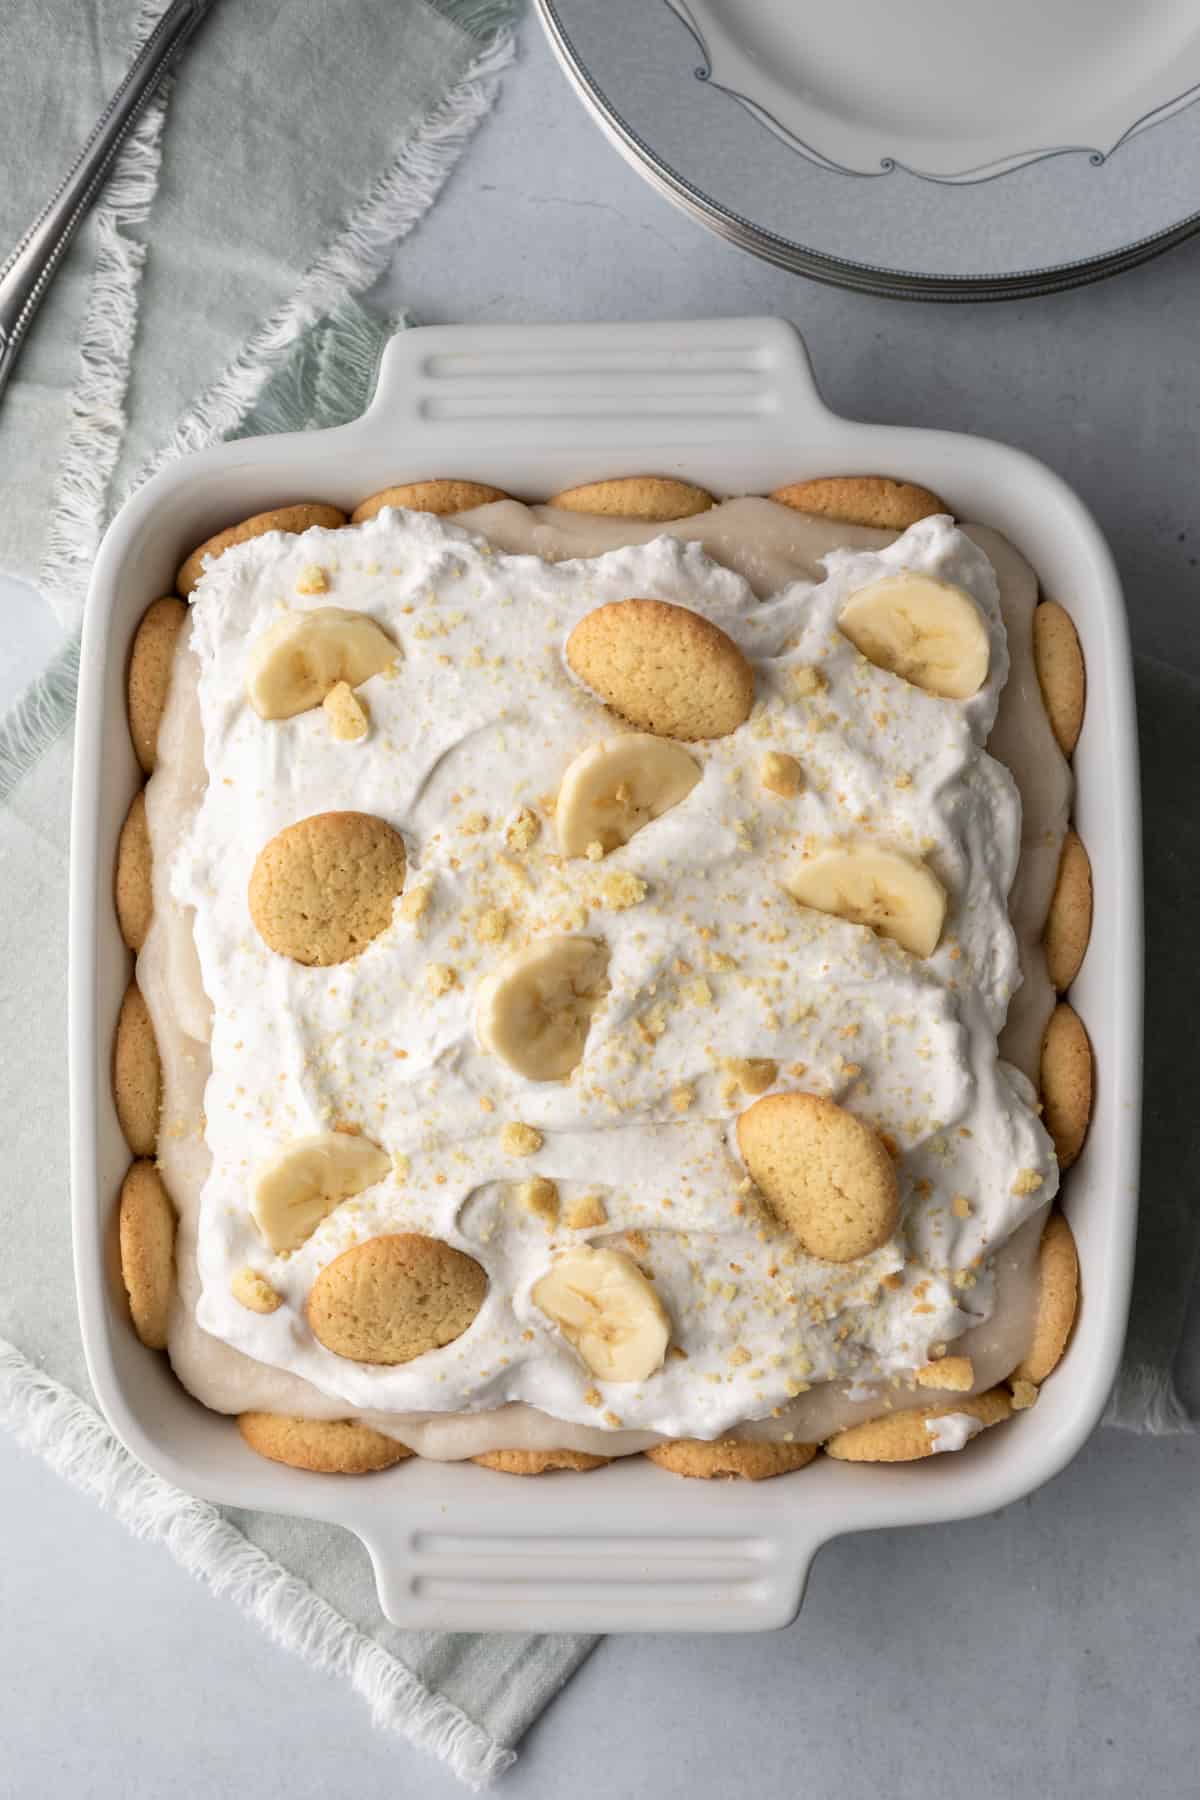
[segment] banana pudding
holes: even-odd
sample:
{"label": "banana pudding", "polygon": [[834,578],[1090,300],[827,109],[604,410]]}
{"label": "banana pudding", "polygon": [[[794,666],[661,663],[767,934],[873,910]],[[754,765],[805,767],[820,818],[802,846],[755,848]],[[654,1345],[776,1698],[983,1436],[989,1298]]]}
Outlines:
{"label": "banana pudding", "polygon": [[[117,877],[137,942],[143,1021],[118,1044],[117,1105],[142,1054],[139,1173],[122,1202],[123,1239],[135,1244],[148,1190],[178,1213],[173,1272],[153,1262],[171,1364],[198,1400],[239,1418],[251,1447],[302,1467],[379,1468],[412,1452],[512,1469],[585,1468],[641,1451],[676,1473],[762,1475],[805,1466],[820,1444],[850,1460],[941,1453],[1007,1417],[1034,1344],[1067,1340],[1075,1278],[1044,1279],[1043,1231],[1079,1112],[1080,1052],[1040,948],[1049,917],[1079,941],[1079,866],[1059,899],[1071,784],[1035,663],[1036,577],[996,533],[960,528],[931,495],[913,519],[857,522],[921,490],[858,481],[716,504],[698,489],[663,480],[607,484],[533,508],[461,482],[412,494],[397,489],[350,527],[303,505],[237,529],[187,559],[188,613],[151,622],[165,671],[153,724],[130,702],[154,764]],[[139,1317],[145,1261],[129,1253],[125,1275]],[[155,1081],[148,1146],[144,1088]]]}

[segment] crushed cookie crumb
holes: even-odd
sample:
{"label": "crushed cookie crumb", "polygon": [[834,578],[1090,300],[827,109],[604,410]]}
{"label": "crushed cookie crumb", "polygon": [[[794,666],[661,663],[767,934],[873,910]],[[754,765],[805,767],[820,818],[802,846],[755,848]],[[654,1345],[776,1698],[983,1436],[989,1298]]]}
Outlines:
{"label": "crushed cookie crumb", "polygon": [[695,1093],[692,1087],[682,1084],[672,1089],[670,1096],[670,1103],[674,1111],[681,1113],[687,1112],[693,1104],[695,1099]]}
{"label": "crushed cookie crumb", "polygon": [[586,858],[591,861],[602,861],[605,854],[603,844],[598,840],[592,840],[586,845],[585,852]]}
{"label": "crushed cookie crumb", "polygon": [[828,682],[822,672],[810,665],[800,665],[792,671],[792,685],[799,696],[814,696],[827,690]]}
{"label": "crushed cookie crumb", "polygon": [[1039,1391],[1036,1384],[1028,1380],[1018,1378],[1013,1380],[1011,1384],[1012,1404],[1014,1410],[1027,1410],[1037,1402]]}
{"label": "crushed cookie crumb", "polygon": [[431,891],[428,885],[420,885],[404,893],[398,903],[398,912],[407,922],[415,922],[423,916],[430,903]]}
{"label": "crushed cookie crumb", "polygon": [[518,860],[504,853],[499,853],[496,858],[496,867],[501,870],[511,879],[522,886],[527,888],[533,885],[529,872]]}
{"label": "crushed cookie crumb", "polygon": [[516,1156],[531,1156],[543,1147],[544,1140],[542,1133],[532,1126],[520,1121],[508,1121],[502,1128],[500,1135],[501,1148],[505,1153]]}
{"label": "crushed cookie crumb", "polygon": [[442,963],[429,963],[425,969],[425,984],[428,994],[434,998],[442,996],[456,986],[458,979],[457,971],[450,965]]}
{"label": "crushed cookie crumb", "polygon": [[610,910],[625,910],[638,904],[646,897],[648,883],[629,870],[613,870],[604,876],[593,899],[595,903]]}
{"label": "crushed cookie crumb", "polygon": [[801,764],[795,757],[783,752],[769,751],[762,758],[759,770],[761,784],[769,791],[780,797],[791,798],[803,788],[803,772]]}
{"label": "crushed cookie crumb", "polygon": [[1025,1195],[1037,1192],[1043,1186],[1043,1177],[1035,1168],[1027,1167],[1019,1171],[1012,1185],[1011,1192],[1015,1195]]}
{"label": "crushed cookie crumb", "polygon": [[584,1392],[582,1397],[585,1404],[594,1407],[600,1407],[603,1403],[603,1397],[599,1390],[595,1387],[591,1387]]}
{"label": "crushed cookie crumb", "polygon": [[702,976],[682,985],[679,990],[679,998],[686,1004],[706,1008],[712,1004],[713,996],[711,987]]}
{"label": "crushed cookie crumb", "polygon": [[505,831],[505,839],[510,849],[520,852],[527,851],[533,844],[541,831],[541,822],[535,813],[527,807],[522,807],[508,824]]}
{"label": "crushed cookie crumb", "polygon": [[592,1193],[583,1196],[570,1203],[564,1215],[566,1225],[573,1230],[584,1230],[597,1228],[608,1222],[608,1214],[603,1201],[598,1194]]}
{"label": "crushed cookie crumb", "polygon": [[247,1266],[235,1271],[231,1279],[230,1290],[233,1298],[246,1309],[261,1314],[272,1314],[283,1302],[283,1298],[261,1272]]}
{"label": "crushed cookie crumb", "polygon": [[722,1066],[728,1073],[736,1087],[750,1095],[761,1095],[776,1081],[779,1065],[771,1058],[722,1058]]}
{"label": "crushed cookie crumb", "polygon": [[365,704],[346,681],[338,681],[326,694],[322,704],[332,737],[336,740],[348,742],[360,741],[368,735],[369,717]]}
{"label": "crushed cookie crumb", "polygon": [[665,1010],[661,1003],[650,1008],[635,1019],[635,1026],[640,1037],[648,1044],[653,1044],[665,1033],[667,1026]]}
{"label": "crushed cookie crumb", "polygon": [[487,813],[482,811],[473,811],[465,816],[459,823],[459,831],[466,835],[481,835],[487,831],[490,822]]}
{"label": "crushed cookie crumb", "polygon": [[920,1386],[959,1392],[969,1392],[974,1385],[975,1377],[973,1363],[968,1356],[945,1356],[940,1360],[929,1363],[916,1371],[915,1380]]}
{"label": "crushed cookie crumb", "polygon": [[559,1215],[559,1191],[555,1182],[547,1178],[538,1176],[521,1183],[517,1192],[518,1203],[524,1211],[538,1218],[550,1229],[557,1223]]}
{"label": "crushed cookie crumb", "polygon": [[969,1199],[964,1194],[957,1194],[952,1197],[951,1206],[954,1216],[960,1219],[968,1218],[971,1214],[972,1209]]}
{"label": "crushed cookie crumb", "polygon": [[313,595],[328,592],[329,584],[327,573],[321,566],[315,564],[306,566],[301,572],[296,584],[296,592],[305,595]]}
{"label": "crushed cookie crumb", "polygon": [[491,908],[484,911],[476,921],[474,934],[477,941],[482,944],[500,943],[506,937],[510,924],[510,916],[505,908]]}

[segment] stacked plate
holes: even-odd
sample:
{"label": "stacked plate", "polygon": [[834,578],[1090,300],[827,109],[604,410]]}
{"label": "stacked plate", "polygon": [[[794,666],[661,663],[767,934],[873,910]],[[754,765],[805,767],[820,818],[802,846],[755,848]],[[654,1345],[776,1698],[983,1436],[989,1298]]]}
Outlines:
{"label": "stacked plate", "polygon": [[584,105],[634,167],[668,198],[722,236],[786,268],[851,288],[906,298],[971,299],[1018,297],[1079,285],[1144,261],[1200,228],[1200,5],[1172,0],[991,0],[840,0],[821,8],[769,0],[535,0],[550,42]]}

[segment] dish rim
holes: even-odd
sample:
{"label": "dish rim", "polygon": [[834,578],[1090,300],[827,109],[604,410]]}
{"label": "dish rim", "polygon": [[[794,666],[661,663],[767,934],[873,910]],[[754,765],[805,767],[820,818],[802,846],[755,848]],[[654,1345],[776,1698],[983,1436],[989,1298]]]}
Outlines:
{"label": "dish rim", "polygon": [[[240,441],[196,453],[163,470],[124,506],[107,533],[93,572],[83,635],[72,833],[70,1015],[72,1218],[81,1328],[95,1394],[119,1439],[156,1473],[207,1500],[330,1520],[357,1532],[372,1553],[385,1612],[404,1626],[613,1630],[769,1628],[795,1616],[815,1549],[848,1530],[966,1518],[1024,1496],[1066,1466],[1098,1422],[1119,1363],[1132,1271],[1140,1098],[1141,906],[1137,754],[1127,625],[1112,556],[1082,504],[1060,479],[1024,453],[972,436],[844,421],[823,407],[797,333],[767,318],[649,325],[436,327],[400,334],[387,348],[374,401],[361,419],[333,431]],[[161,1359],[137,1345],[124,1313],[113,1240],[113,1200],[130,1156],[117,1129],[108,1076],[111,1027],[129,970],[110,905],[115,838],[136,782],[124,708],[124,665],[136,620],[176,564],[215,524],[299,497],[306,479],[322,497],[353,502],[393,480],[457,473],[533,494],[641,467],[737,492],[820,474],[887,472],[943,492],[989,524],[1029,523],[1022,547],[1069,605],[1084,642],[1091,706],[1077,758],[1098,772],[1080,787],[1081,832],[1094,858],[1098,946],[1080,978],[1100,1069],[1092,1134],[1065,1192],[1080,1240],[1085,1297],[1075,1341],[1037,1406],[964,1456],[893,1470],[830,1463],[757,1485],[683,1481],[637,1458],[587,1475],[522,1482],[474,1467],[414,1460],[362,1483],[286,1469],[257,1459],[225,1421],[187,1396]]]}

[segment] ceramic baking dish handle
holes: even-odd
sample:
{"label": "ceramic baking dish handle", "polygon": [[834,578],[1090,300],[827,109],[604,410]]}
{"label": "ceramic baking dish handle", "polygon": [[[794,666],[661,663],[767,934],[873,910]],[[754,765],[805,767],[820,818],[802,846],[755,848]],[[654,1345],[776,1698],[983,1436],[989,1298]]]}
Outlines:
{"label": "ceramic baking dish handle", "polygon": [[[378,432],[425,453],[443,443],[461,463],[464,441],[482,450],[505,444],[582,452],[594,475],[603,473],[602,451],[618,442],[626,458],[632,448],[720,446],[727,452],[772,442],[801,443],[830,419],[815,387],[806,352],[793,327],[778,319],[715,320],[696,325],[682,345],[678,326],[657,323],[561,326],[546,334],[545,346],[531,347],[528,329],[502,326],[474,330],[465,349],[460,330],[432,328],[399,333],[387,345],[368,419]],[[452,473],[427,462],[424,473]],[[623,467],[615,473],[664,472]]]}
{"label": "ceramic baking dish handle", "polygon": [[[424,1525],[390,1513],[357,1527],[371,1556],[383,1612],[403,1629],[509,1630],[532,1618],[544,1630],[612,1632],[655,1631],[759,1631],[788,1625],[799,1610],[817,1541],[780,1540],[777,1530],[759,1534],[734,1528],[715,1505],[708,1517],[712,1529],[697,1531],[664,1523],[661,1532],[588,1530],[589,1519],[563,1527],[561,1507],[553,1526],[535,1530],[513,1522],[521,1512],[509,1505],[496,1529],[438,1518],[432,1508]],[[602,1475],[587,1476],[590,1504],[577,1509],[595,1517],[602,1499]],[[573,1497],[585,1478],[553,1475],[534,1479],[540,1485],[572,1483]],[[728,1500],[728,1483],[716,1483],[714,1498]],[[510,1490],[519,1477],[495,1475]],[[519,1482],[524,1496],[534,1483]],[[471,1469],[475,1482],[487,1477]]]}

